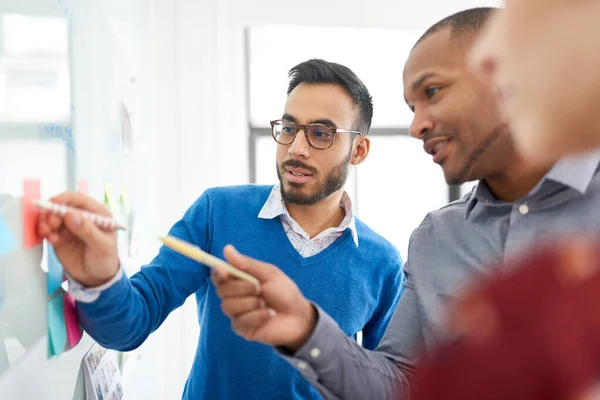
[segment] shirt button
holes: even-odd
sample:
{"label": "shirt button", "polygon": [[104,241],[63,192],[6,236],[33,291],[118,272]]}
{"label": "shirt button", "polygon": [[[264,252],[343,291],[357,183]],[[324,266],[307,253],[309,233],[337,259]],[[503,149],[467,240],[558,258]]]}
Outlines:
{"label": "shirt button", "polygon": [[529,207],[525,204],[521,204],[519,207],[519,211],[522,215],[526,215],[529,211]]}
{"label": "shirt button", "polygon": [[302,361],[299,361],[297,365],[299,369],[304,370],[308,368],[308,367],[307,363],[306,363]]}
{"label": "shirt button", "polygon": [[320,354],[320,349],[316,348],[313,348],[310,352],[310,356],[314,359],[318,358]]}

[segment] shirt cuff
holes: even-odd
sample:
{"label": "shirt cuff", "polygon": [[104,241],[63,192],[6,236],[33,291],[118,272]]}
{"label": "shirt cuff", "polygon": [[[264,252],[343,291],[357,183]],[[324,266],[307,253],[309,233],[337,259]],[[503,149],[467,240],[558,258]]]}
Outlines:
{"label": "shirt cuff", "polygon": [[343,346],[343,340],[341,340],[339,335],[346,336],[341,330],[335,320],[313,302],[313,305],[317,311],[317,323],[313,332],[304,346],[299,349],[296,353],[292,354],[286,352],[279,347],[274,350],[283,358],[299,370],[300,373],[307,378],[316,378],[319,372],[328,368],[331,363],[327,360],[332,360],[336,353],[339,352],[338,346]]}
{"label": "shirt cuff", "polygon": [[84,303],[91,303],[97,300],[101,293],[109,288],[121,280],[124,274],[122,266],[120,266],[114,277],[102,285],[95,287],[86,287],[69,275],[66,271],[64,272],[69,284],[68,291],[76,301]]}

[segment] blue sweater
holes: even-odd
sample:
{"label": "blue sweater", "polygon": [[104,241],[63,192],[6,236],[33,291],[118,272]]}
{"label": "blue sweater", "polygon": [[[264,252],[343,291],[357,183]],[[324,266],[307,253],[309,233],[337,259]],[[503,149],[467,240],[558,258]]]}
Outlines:
{"label": "blue sweater", "polygon": [[[265,220],[257,217],[273,186],[247,186],[208,189],[172,228],[169,234],[188,241],[221,258],[224,246],[230,243],[243,253],[276,265],[295,281],[306,297],[318,304],[337,321],[347,335],[354,336],[362,329],[364,347],[374,349],[380,340],[401,294],[403,277],[401,257],[393,246],[357,219],[356,224],[360,247],[355,246],[350,230],[346,230],[332,245],[314,256],[303,258],[289,242],[279,218]],[[78,311],[83,328],[99,343],[107,348],[128,351],[139,347],[151,333],[159,327],[171,311],[182,305],[190,294],[196,295],[200,333],[195,359],[183,393],[183,399],[274,399],[319,399],[318,393],[294,368],[276,354],[272,347],[245,341],[231,330],[229,319],[221,312],[219,299],[209,277],[209,269],[163,246],[154,260],[129,279],[125,277],[105,291],[92,304],[78,303]]]}

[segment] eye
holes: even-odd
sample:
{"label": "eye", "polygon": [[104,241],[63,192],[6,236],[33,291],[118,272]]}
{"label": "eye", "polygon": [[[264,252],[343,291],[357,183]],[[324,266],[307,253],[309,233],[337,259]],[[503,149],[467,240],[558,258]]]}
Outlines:
{"label": "eye", "polygon": [[311,132],[312,136],[313,136],[318,139],[322,139],[327,140],[331,138],[332,136],[331,132],[326,129],[322,128],[312,128]]}
{"label": "eye", "polygon": [[285,135],[295,135],[296,131],[295,126],[291,125],[284,125],[283,127],[282,125],[281,133]]}
{"label": "eye", "polygon": [[425,94],[427,98],[431,98],[441,89],[438,87],[427,87],[425,90]]}

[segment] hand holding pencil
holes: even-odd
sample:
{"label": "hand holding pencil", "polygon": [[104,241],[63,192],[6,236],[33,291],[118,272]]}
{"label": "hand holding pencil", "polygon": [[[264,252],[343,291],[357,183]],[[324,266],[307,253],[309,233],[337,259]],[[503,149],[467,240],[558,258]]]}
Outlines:
{"label": "hand holding pencil", "polygon": [[241,254],[229,244],[224,250],[224,255],[229,265],[257,279],[261,283],[257,290],[256,284],[242,280],[236,274],[220,265],[216,266],[211,275],[212,281],[216,288],[217,295],[221,298],[221,309],[231,320],[233,330],[239,335],[247,340],[260,342],[264,344],[282,346],[293,352],[303,346],[315,329],[317,318],[317,312],[308,299],[304,297],[297,285],[285,273],[275,266]]}
{"label": "hand holding pencil", "polygon": [[[101,224],[101,217],[111,221],[112,216],[108,208],[88,196],[76,193],[64,193],[50,199],[50,202],[59,205],[64,212],[59,212],[42,208],[41,214],[38,225],[38,233],[49,241],[54,247],[55,252],[66,272],[85,286],[92,287],[100,286],[110,280],[117,272],[119,268],[119,262],[117,244],[117,235],[114,229],[103,229],[96,224]],[[92,214],[97,215],[99,219],[91,218]],[[84,217],[85,212],[88,216]]]}

